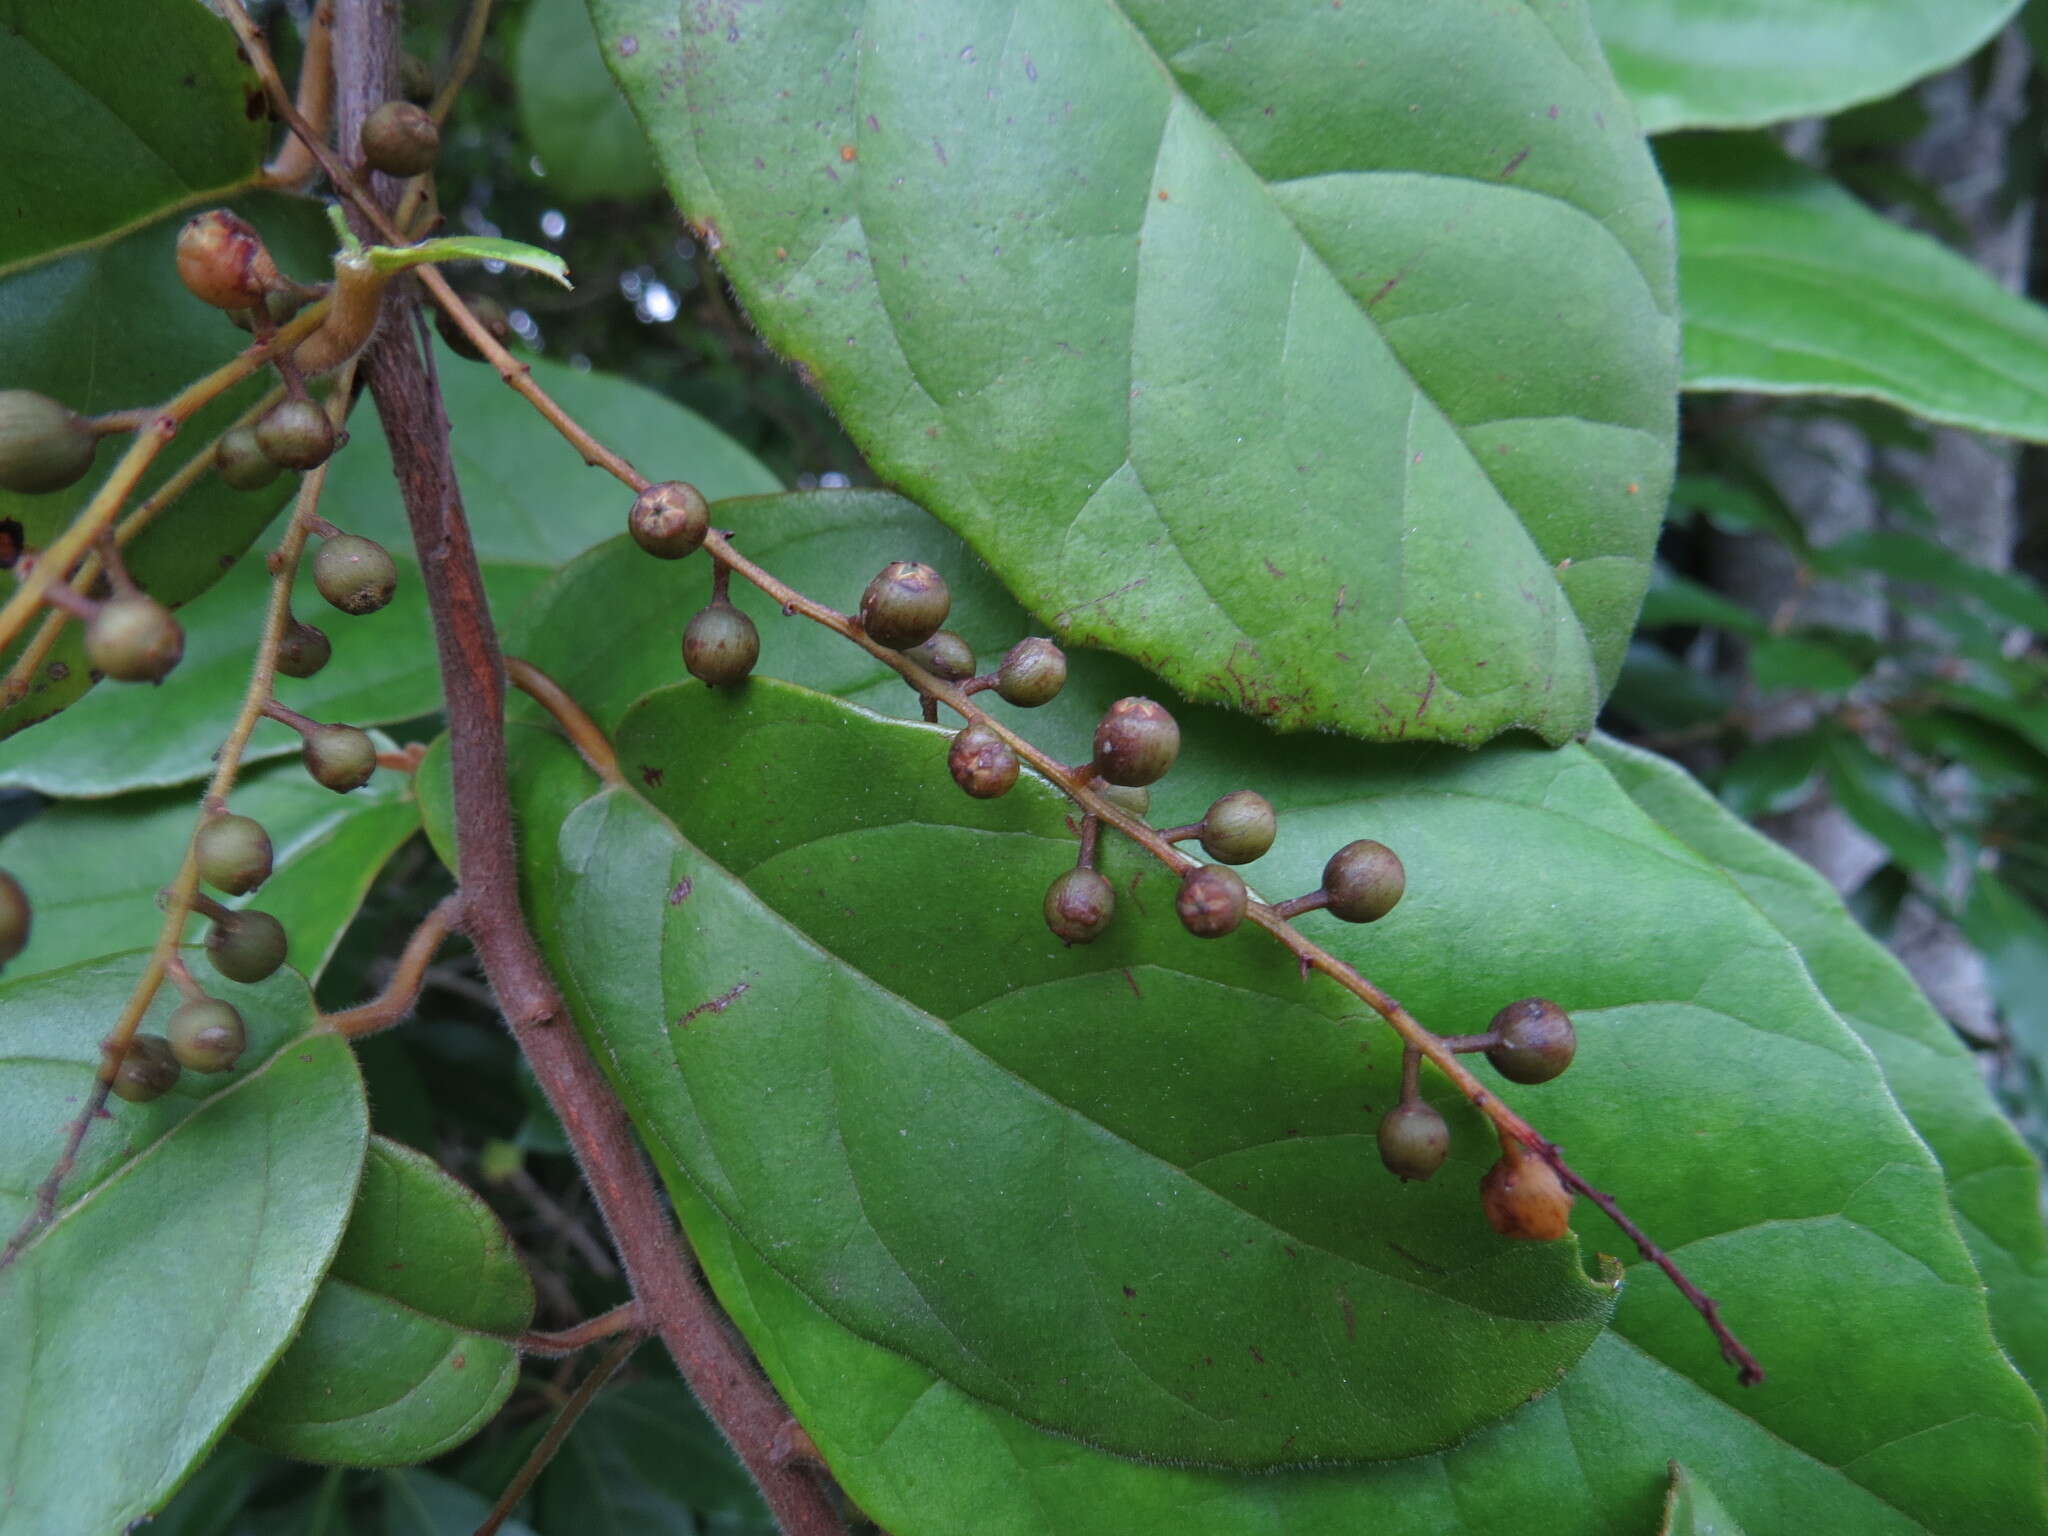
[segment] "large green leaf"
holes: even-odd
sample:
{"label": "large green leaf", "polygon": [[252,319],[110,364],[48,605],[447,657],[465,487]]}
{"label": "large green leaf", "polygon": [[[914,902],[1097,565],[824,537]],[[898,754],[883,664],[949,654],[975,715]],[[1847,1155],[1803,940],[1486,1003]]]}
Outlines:
{"label": "large green leaf", "polygon": [[1853,104],[1890,95],[1911,82],[1957,62],[1986,42],[2019,7],[2019,0],[1588,0],[1608,59],[1646,129],[1654,133],[1685,127],[1751,127],[1794,118],[1829,114]]}
{"label": "large green leaf", "polygon": [[[189,791],[136,794],[105,803],[53,806],[0,839],[0,862],[27,890],[34,912],[29,946],[8,968],[15,979],[77,961],[153,943],[163,921],[156,894],[174,877],[198,811]],[[419,827],[419,810],[405,775],[383,772],[362,789],[343,796],[318,786],[295,760],[247,773],[232,797],[233,810],[261,821],[273,841],[274,873],[257,892],[226,904],[258,908],[279,919],[289,936],[288,964],[316,980],[384,863]],[[194,957],[201,975],[212,971]]]}
{"label": "large green leaf", "polygon": [[[1773,1377],[1753,1393],[1736,1388],[1697,1321],[1647,1266],[1635,1265],[1614,1324],[1555,1391],[1441,1456],[1351,1470],[1250,1477],[1128,1463],[1044,1434],[894,1349],[843,1325],[838,1300],[791,1286],[786,1248],[740,1240],[705,1202],[726,1200],[644,1105],[637,1113],[692,1170],[673,1185],[709,1274],[846,1487],[893,1532],[1165,1533],[1620,1533],[1654,1528],[1675,1456],[1708,1480],[1748,1530],[1953,1531],[2038,1529],[2046,1518],[2035,1405],[1992,1341],[1979,1282],[1947,1213],[1939,1170],[1899,1113],[1874,1062],[1815,992],[1787,938],[1713,867],[1658,828],[1588,752],[1388,755],[1292,743],[1293,777],[1257,781],[1283,805],[1281,844],[1247,874],[1272,895],[1309,883],[1326,847],[1362,825],[1392,836],[1410,865],[1410,896],[1391,919],[1366,932],[1312,918],[1335,944],[1441,1028],[1472,1028],[1498,998],[1536,990],[1560,997],[1581,1023],[1580,1059],[1557,1085],[1509,1092],[1661,1236],[1758,1348]],[[785,690],[757,684],[738,705],[679,688],[643,703],[620,733],[628,752],[667,710],[694,766],[666,762],[656,797],[727,866],[824,944],[911,995],[977,989],[995,1000],[954,1019],[985,1050],[984,1013],[1034,1012],[1003,1059],[1042,1057],[1164,1116],[1197,1095],[1188,1078],[1224,1077],[1228,1102],[1182,1118],[1227,1135],[1285,1059],[1269,1005],[1249,1017],[1270,1058],[1247,1070],[1227,1047],[1229,1021],[1205,1018],[1201,1054],[1162,1048],[1143,1023],[1167,966],[1125,967],[1147,943],[1193,952],[1173,965],[1232,968],[1239,939],[1204,948],[1178,934],[1156,901],[1128,903],[1109,937],[1055,963],[1103,983],[1096,1009],[1033,969],[1035,893],[999,837],[960,835],[985,817],[939,778],[937,739],[813,700],[776,723]],[[1277,759],[1274,745],[1205,711],[1190,711],[1191,751],[1154,816],[1175,821]],[[1424,1240],[1471,1221],[1466,1180],[1484,1157],[1483,1137],[1460,1125],[1457,1172]],[[792,1029],[747,992],[670,1037]],[[1360,1169],[1332,1223],[1385,1220],[1395,1200],[1413,1197]],[[531,769],[522,805],[551,824],[578,792]],[[535,892],[545,930],[572,920],[580,883],[558,876],[552,899]],[[1582,1208],[1577,1223],[1586,1249],[1630,1253],[1619,1234]],[[946,1177],[980,1195],[969,1136],[959,1136]],[[1311,1139],[1323,1109],[1302,1093],[1292,1122]],[[918,1072],[903,1093],[945,1092]],[[2008,1187],[2003,1222],[2025,1200]],[[638,1063],[619,1057],[630,1095]],[[732,984],[707,973],[706,998]],[[591,944],[573,925],[561,946]]]}
{"label": "large green leaf", "polygon": [[1672,1483],[1659,1536],[1743,1536],[1742,1530],[1728,1515],[1726,1509],[1710,1487],[1679,1463],[1674,1462],[1671,1469]]}
{"label": "large green leaf", "polygon": [[1519,725],[1557,741],[1585,728],[1622,658],[1670,475],[1675,338],[1670,231],[1663,192],[1578,4],[1500,9],[1483,1],[1296,7],[1283,16],[1210,0],[921,6],[834,0],[682,17],[658,0],[589,0],[608,61],[647,130],[672,193],[705,233],[765,335],[813,379],[877,469],[955,528],[1058,634],[1130,655],[1196,697],[1224,701],[1281,725],[1473,743]]}
{"label": "large green leaf", "polygon": [[339,1250],[298,1336],[234,1425],[236,1434],[276,1453],[304,1460],[362,1465],[411,1464],[439,1456],[474,1435],[505,1401],[520,1374],[514,1337],[530,1325],[534,1308],[533,1286],[502,1224],[484,1203],[421,1154],[378,1136],[371,1141],[360,1192]]}
{"label": "large green leaf", "polygon": [[[301,979],[285,971],[258,987],[217,986],[245,1015],[251,1039],[241,1067],[224,1078],[187,1074],[168,1095],[146,1106],[111,1101],[111,1117],[92,1126],[54,1222],[0,1277],[0,1522],[10,1530],[110,1536],[160,1508],[225,1427],[295,1331],[340,1237],[360,1174],[368,1124],[361,1083],[345,1041],[312,1033],[313,1005]],[[102,1038],[141,972],[140,955],[97,961],[0,987],[0,1096],[0,1221],[11,1231],[24,1213],[87,1089]],[[145,1027],[160,1029],[175,996],[160,997]]]}
{"label": "large green leaf", "polygon": [[566,199],[635,198],[654,192],[661,183],[632,113],[606,69],[581,0],[538,0],[527,8],[513,59],[515,101],[523,134],[540,159],[548,185]]}
{"label": "large green leaf", "polygon": [[1714,137],[1664,142],[1658,153],[1670,181],[1680,234],[1680,283],[1684,305],[1684,384],[1687,390],[1839,395],[1877,399],[1941,423],[2048,441],[2048,312],[2007,290],[1966,258],[1873,212],[1830,180],[1793,162],[1761,137]]}
{"label": "large green leaf", "polygon": [[1721,869],[1798,948],[1811,975],[1836,1010],[1876,1056],[1894,1096],[1943,1166],[1957,1223],[1988,1288],[1993,1325],[2006,1348],[2037,1388],[2048,1383],[2048,1237],[2040,1217],[2040,1169],[2008,1121],[1996,1109],[1969,1054],[1894,957],[1855,922],[1824,878],[1802,861],[1737,820],[1672,762],[1600,735],[1591,749],[1638,805],[1695,853]]}
{"label": "large green leaf", "polygon": [[775,1536],[778,1529],[749,1479],[683,1382],[653,1377],[607,1389],[590,1405],[536,1487],[537,1522],[544,1531],[594,1536]]}

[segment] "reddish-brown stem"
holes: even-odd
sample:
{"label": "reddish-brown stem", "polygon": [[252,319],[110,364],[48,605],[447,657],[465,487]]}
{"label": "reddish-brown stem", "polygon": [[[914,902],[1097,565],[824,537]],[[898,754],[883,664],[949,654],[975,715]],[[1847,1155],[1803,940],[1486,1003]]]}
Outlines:
{"label": "reddish-brown stem", "polygon": [[589,716],[563,688],[543,671],[522,659],[508,656],[504,658],[508,679],[549,713],[592,771],[610,787],[624,787],[626,782],[618,767],[616,755],[611,745]]}
{"label": "reddish-brown stem", "polygon": [[191,1001],[206,997],[205,990],[192,975],[181,953],[173,952],[167,959],[165,967],[167,977],[186,1000]]}
{"label": "reddish-brown stem", "polygon": [[1289,921],[1298,916],[1325,908],[1328,903],[1327,893],[1320,889],[1273,905],[1268,910],[1282,921]]}
{"label": "reddish-brown stem", "polygon": [[1413,1104],[1419,1101],[1420,1094],[1419,1087],[1421,1052],[1413,1047],[1405,1047],[1402,1055],[1400,1103]]}
{"label": "reddish-brown stem", "polygon": [[1176,843],[1198,839],[1205,829],[1205,823],[1193,823],[1159,831],[1159,836],[1168,843]]}
{"label": "reddish-brown stem", "polygon": [[1499,1043],[1500,1037],[1496,1030],[1477,1034],[1449,1035],[1439,1037],[1445,1048],[1456,1054],[1471,1054],[1487,1050]]}
{"label": "reddish-brown stem", "polygon": [[591,1368],[521,1468],[474,1532],[474,1536],[494,1536],[551,1460],[574,1425],[602,1387],[646,1337],[636,1332],[625,1335]]}
{"label": "reddish-brown stem", "polygon": [[261,712],[265,717],[288,726],[303,736],[312,731],[319,729],[320,723],[271,697],[264,700],[260,706]]}
{"label": "reddish-brown stem", "polygon": [[637,1301],[630,1301],[568,1329],[553,1331],[530,1331],[519,1335],[516,1342],[520,1354],[552,1358],[565,1357],[604,1339],[629,1331],[644,1335],[649,1331],[643,1309]]}
{"label": "reddish-brown stem", "polygon": [[1085,814],[1082,819],[1079,832],[1079,850],[1076,862],[1079,868],[1093,870],[1096,865],[1101,824],[1100,818],[1093,814]]}
{"label": "reddish-brown stem", "polygon": [[408,940],[383,992],[376,998],[357,1007],[321,1016],[321,1026],[351,1040],[401,1022],[417,1004],[428,966],[450,932],[461,927],[464,907],[463,894],[459,891],[443,899],[426,916]]}

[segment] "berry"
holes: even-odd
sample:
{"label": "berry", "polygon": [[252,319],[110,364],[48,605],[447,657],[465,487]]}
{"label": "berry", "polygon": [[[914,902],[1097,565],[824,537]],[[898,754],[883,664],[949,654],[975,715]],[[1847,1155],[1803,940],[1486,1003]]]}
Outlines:
{"label": "berry", "polygon": [[226,979],[244,983],[260,982],[278,970],[286,958],[288,942],[285,930],[275,918],[261,911],[241,910],[215,921],[204,940],[213,968]]}
{"label": "berry", "polygon": [[701,548],[709,529],[708,505],[698,489],[684,482],[674,481],[649,486],[638,495],[629,513],[629,530],[636,543],[647,553],[665,559],[680,559]]}
{"label": "berry", "polygon": [[966,727],[956,735],[949,750],[948,765],[954,780],[964,792],[977,799],[992,799],[1008,793],[1019,776],[1019,762],[1012,747],[987,725],[976,723]]}
{"label": "berry", "polygon": [[1449,1127],[1439,1110],[1418,1100],[1398,1104],[1383,1116],[1376,1131],[1381,1160],[1388,1170],[1404,1181],[1430,1179],[1446,1161],[1450,1142]]}
{"label": "berry", "polygon": [[1500,1040],[1486,1051],[1487,1059],[1502,1076],[1521,1084],[1539,1084],[1559,1076],[1571,1065],[1576,1049],[1575,1029],[1569,1017],[1555,1004],[1542,998],[1528,998],[1504,1006],[1492,1019],[1490,1029]]}
{"label": "berry", "polygon": [[1480,1184],[1482,1207],[1490,1224],[1504,1237],[1535,1241],[1550,1241],[1566,1236],[1574,1198],[1547,1162],[1513,1142],[1508,1144],[1502,1157],[1485,1174]]}
{"label": "berry", "polygon": [[32,922],[32,910],[24,890],[10,874],[0,870],[0,964],[10,961],[20,954],[28,943]]}
{"label": "berry", "polygon": [[49,397],[27,390],[0,390],[0,489],[25,494],[42,494],[61,490],[80,480],[92,467],[98,438],[88,421]]}
{"label": "berry", "polygon": [[280,465],[264,451],[253,426],[237,426],[224,434],[215,449],[215,467],[221,479],[232,488],[245,491],[260,489],[275,480],[280,472]]}
{"label": "berry", "polygon": [[399,74],[401,93],[404,98],[422,106],[430,104],[435,94],[436,87],[432,68],[424,59],[410,52],[405,52],[400,55]]}
{"label": "berry", "polygon": [[359,617],[386,607],[394,594],[397,577],[396,564],[389,552],[376,541],[353,534],[338,534],[324,541],[311,562],[315,587],[327,601],[342,612]]}
{"label": "berry", "polygon": [[144,1103],[159,1098],[176,1085],[181,1074],[180,1065],[169,1044],[161,1035],[138,1034],[132,1038],[122,1061],[116,1070],[111,1086],[112,1093],[129,1102]]}
{"label": "berry", "polygon": [[859,602],[859,620],[870,638],[884,646],[903,650],[920,644],[940,630],[950,610],[950,593],[944,577],[930,566],[915,562],[892,561],[871,581]]}
{"label": "berry", "polygon": [[[492,337],[502,345],[509,345],[515,334],[508,313],[497,300],[485,295],[462,295],[464,301],[474,317]],[[447,311],[435,307],[435,328],[445,344],[458,355],[471,361],[483,362],[484,354]]]}
{"label": "berry", "polygon": [[177,665],[183,654],[185,639],[182,627],[167,608],[140,592],[109,598],[87,624],[84,639],[86,653],[93,667],[107,677],[134,682],[159,682]]}
{"label": "berry", "polygon": [[367,783],[377,768],[376,744],[367,733],[353,726],[331,724],[313,727],[303,738],[302,761],[310,776],[322,786],[338,793],[351,792]]}
{"label": "berry", "polygon": [[1094,772],[1110,784],[1132,787],[1148,785],[1162,778],[1172,767],[1177,757],[1181,737],[1176,722],[1164,707],[1149,699],[1133,697],[1115,701],[1094,732]]}
{"label": "berry", "polygon": [[218,1073],[232,1068],[247,1044],[246,1026],[239,1012],[226,1002],[207,996],[186,1002],[173,1013],[167,1025],[168,1046],[180,1066],[201,1073]]}
{"label": "berry", "polygon": [[411,177],[433,169],[440,147],[439,132],[430,113],[410,101],[386,101],[366,118],[359,133],[363,158],[372,169],[394,177]]}
{"label": "berry", "polygon": [[975,676],[975,657],[971,647],[955,632],[941,629],[921,644],[906,651],[907,657],[938,678],[950,682],[961,682]]}
{"label": "berry", "polygon": [[721,597],[693,616],[684,630],[682,649],[686,670],[709,686],[720,687],[736,686],[745,680],[758,660],[760,645],[758,633],[750,618]]}
{"label": "berry", "polygon": [[262,453],[277,465],[294,470],[309,470],[325,462],[336,449],[336,435],[326,412],[309,398],[283,399],[257,422],[254,429],[255,440]]}
{"label": "berry", "polygon": [[1391,849],[1374,840],[1357,840],[1336,851],[1326,864],[1322,881],[1329,912],[1347,922],[1369,923],[1384,917],[1401,900],[1405,887],[1405,872],[1401,862]]}
{"label": "berry", "polygon": [[1142,787],[1131,787],[1110,785],[1099,791],[1104,800],[1133,816],[1142,819],[1149,814],[1151,803],[1150,790]]}
{"label": "berry", "polygon": [[260,236],[253,227],[227,210],[214,210],[195,216],[182,227],[175,243],[178,275],[192,294],[205,303],[224,310],[250,310],[263,303],[269,292],[283,282]]}
{"label": "berry", "polygon": [[1052,933],[1068,946],[1091,942],[1105,930],[1114,914],[1115,898],[1110,882],[1095,870],[1077,867],[1062,874],[1048,888],[1044,902],[1045,919]]}
{"label": "berry", "polygon": [[1214,801],[1205,815],[1199,840],[1203,849],[1213,859],[1232,866],[1259,860],[1271,847],[1277,831],[1276,813],[1270,802],[1256,792],[1240,789]]}
{"label": "berry", "polygon": [[273,862],[272,845],[264,827],[252,818],[232,814],[221,814],[203,823],[195,836],[195,856],[200,879],[233,896],[256,890],[271,875]]}
{"label": "berry", "polygon": [[1033,637],[1018,642],[1006,655],[997,673],[996,692],[1007,702],[1022,707],[1037,707],[1048,703],[1061,691],[1067,676],[1067,663],[1063,651],[1049,639]]}
{"label": "berry", "polygon": [[1184,927],[1196,937],[1215,938],[1229,934],[1239,926],[1245,916],[1247,893],[1243,880],[1233,871],[1220,865],[1206,865],[1189,872],[1184,878],[1176,899],[1176,910]]}
{"label": "berry", "polygon": [[332,648],[329,638],[321,629],[290,618],[280,639],[276,660],[277,670],[287,676],[302,679],[312,677],[326,666],[331,657]]}

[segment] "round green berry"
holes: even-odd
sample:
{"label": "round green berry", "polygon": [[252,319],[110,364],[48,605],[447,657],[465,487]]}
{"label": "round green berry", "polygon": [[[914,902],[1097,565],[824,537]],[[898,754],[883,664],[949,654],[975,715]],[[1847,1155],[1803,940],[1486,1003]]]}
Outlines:
{"label": "round green berry", "polygon": [[181,660],[186,637],[180,624],[167,608],[142,593],[133,592],[107,599],[87,623],[84,638],[85,651],[92,666],[107,677],[130,682],[160,682]]}
{"label": "round green berry", "polygon": [[430,113],[413,102],[400,100],[384,102],[365,119],[360,130],[360,142],[364,160],[372,169],[394,177],[411,177],[431,170],[437,161],[440,144],[439,131]]}
{"label": "round green berry", "polygon": [[331,657],[332,647],[328,636],[319,628],[290,617],[280,639],[276,661],[277,670],[286,676],[302,679],[314,676],[326,666]]}
{"label": "round green berry", "polygon": [[866,588],[859,605],[859,620],[868,636],[879,644],[896,649],[907,649],[923,643],[942,627],[950,611],[950,593],[945,579],[936,569],[918,562],[896,561],[886,566]]}
{"label": "round green berry", "polygon": [[288,939],[281,922],[265,912],[244,909],[216,920],[207,933],[205,944],[213,968],[228,980],[249,984],[262,981],[279,969],[287,957]]}
{"label": "round green berry", "polygon": [[349,615],[359,616],[375,612],[387,605],[395,592],[398,571],[394,559],[380,543],[361,536],[344,533],[325,539],[311,562],[315,587],[332,606]]}
{"label": "round green berry", "polygon": [[329,724],[314,727],[304,734],[302,746],[302,762],[310,776],[322,786],[338,793],[347,793],[362,787],[370,780],[377,767],[377,751],[374,740],[365,731],[349,725]]}
{"label": "round green berry", "polygon": [[1542,998],[1527,998],[1508,1004],[1496,1013],[1489,1028],[1500,1039],[1485,1052],[1488,1060],[1501,1075],[1518,1084],[1539,1084],[1558,1077],[1572,1064],[1576,1049],[1575,1027],[1567,1014],[1554,1003]]}
{"label": "round green berry", "polygon": [[1250,790],[1238,790],[1219,798],[1209,807],[1202,824],[1200,844],[1208,855],[1222,863],[1236,865],[1255,861],[1269,851],[1276,837],[1277,819],[1273,805],[1262,795]]}
{"label": "round green berry", "polygon": [[1006,655],[997,673],[996,692],[1007,702],[1022,707],[1038,707],[1050,702],[1062,689],[1067,677],[1067,663],[1063,651],[1048,638],[1032,637],[1018,642]]}
{"label": "round green berry", "polygon": [[758,632],[750,619],[725,599],[718,599],[693,616],[684,630],[682,649],[685,666],[692,676],[713,687],[735,687],[748,677],[758,659],[760,647]]}
{"label": "round green berry", "polygon": [[702,546],[709,530],[708,502],[696,488],[684,482],[674,481],[649,486],[637,496],[629,514],[629,532],[641,549],[662,559],[680,559],[693,553]]}
{"label": "round green berry", "polygon": [[1107,879],[1094,870],[1076,867],[1062,874],[1051,883],[1044,899],[1044,914],[1049,930],[1066,945],[1090,943],[1107,928],[1114,914],[1115,904],[1114,890]]}
{"label": "round green berry", "polygon": [[1147,698],[1131,697],[1114,702],[1094,732],[1094,772],[1110,784],[1130,787],[1150,785],[1163,777],[1174,765],[1180,745],[1179,727],[1165,707]]}
{"label": "round green berry", "polygon": [[204,822],[196,834],[194,849],[198,874],[204,882],[234,896],[254,891],[272,874],[273,849],[265,828],[251,817],[223,813]]}
{"label": "round green berry", "polygon": [[93,465],[98,436],[87,421],[52,398],[27,390],[0,390],[0,489],[23,494],[43,494],[61,490],[80,480]]}
{"label": "round green berry", "polygon": [[176,1085],[181,1075],[181,1067],[167,1040],[156,1034],[137,1034],[131,1040],[111,1084],[111,1093],[129,1102],[144,1103],[161,1097]]}
{"label": "round green berry", "polygon": [[1383,917],[1399,903],[1405,890],[1405,870],[1393,851],[1375,840],[1357,840],[1335,852],[1325,866],[1323,882],[1329,912],[1347,922],[1370,923]]}
{"label": "round green berry", "polygon": [[1183,925],[1194,936],[1205,938],[1221,937],[1235,930],[1243,922],[1248,898],[1244,881],[1234,871],[1220,865],[1205,865],[1189,872],[1184,878],[1176,899],[1176,911]]}
{"label": "round green berry", "polygon": [[1020,769],[1018,758],[1009,743],[985,724],[974,723],[960,731],[951,744],[948,756],[949,769],[957,785],[972,798],[991,799],[1007,793],[1016,783]]}
{"label": "round green berry", "polygon": [[1449,1126],[1440,1112],[1420,1100],[1396,1105],[1383,1116],[1376,1131],[1380,1157],[1388,1170],[1404,1181],[1429,1179],[1444,1165],[1450,1145]]}
{"label": "round green berry", "polygon": [[217,1073],[231,1069],[247,1045],[246,1027],[240,1013],[228,1003],[209,996],[187,1001],[171,1015],[166,1030],[169,1047],[180,1066],[201,1073]]}
{"label": "round green berry", "polygon": [[264,451],[253,426],[243,425],[231,429],[223,435],[215,449],[215,468],[221,479],[233,489],[248,491],[260,489],[275,480],[281,471],[280,465]]}
{"label": "round green berry", "polygon": [[336,451],[336,434],[325,410],[310,398],[284,399],[257,421],[253,430],[255,441],[262,453],[275,464],[291,470],[309,470],[325,462]]}

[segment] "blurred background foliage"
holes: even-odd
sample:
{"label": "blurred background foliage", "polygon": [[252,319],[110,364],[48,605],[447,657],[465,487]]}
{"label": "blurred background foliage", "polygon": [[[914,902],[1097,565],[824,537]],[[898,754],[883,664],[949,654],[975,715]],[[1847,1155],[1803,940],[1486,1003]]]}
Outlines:
{"label": "blurred background foliage", "polygon": [[[2048,1148],[2048,799],[2048,456],[1928,423],[1879,402],[1738,392],[1687,395],[1680,476],[1642,624],[1603,727],[1682,761],[1731,807],[1815,861],[1874,932],[1896,947],[1980,1058],[2000,1097],[2037,1149]],[[449,227],[525,240],[560,251],[578,280],[572,293],[473,270],[463,286],[502,303],[526,349],[547,359],[634,379],[706,416],[794,488],[873,482],[827,410],[756,338],[703,243],[659,189],[646,147],[605,72],[580,0],[500,0],[483,58],[445,136],[439,183]],[[459,948],[435,965],[416,1021],[363,1047],[377,1130],[434,1155],[500,1212],[535,1273],[543,1327],[562,1326],[614,1305],[624,1294],[606,1239],[555,1124],[496,1018],[476,967]],[[1875,104],[1777,130],[1784,148],[1893,221],[1922,231],[2016,289],[2048,298],[2048,268],[2035,235],[2048,98],[2027,37],[2043,35],[2040,4],[1962,66]],[[580,1364],[535,1362],[491,1429],[438,1464],[396,1472],[306,1468],[229,1440],[151,1529],[171,1533],[470,1532],[572,1386]],[[751,1490],[656,1349],[642,1349],[582,1424],[507,1531],[688,1533],[772,1531]],[[449,882],[417,837],[388,864],[319,985],[322,1006],[343,1006],[375,991],[404,938]],[[439,68],[460,28],[465,0],[410,0],[411,50]],[[281,54],[296,53],[287,5],[268,10]],[[1684,135],[1659,142],[1669,165],[1694,151]],[[41,802],[17,793],[5,813],[18,822]]]}

